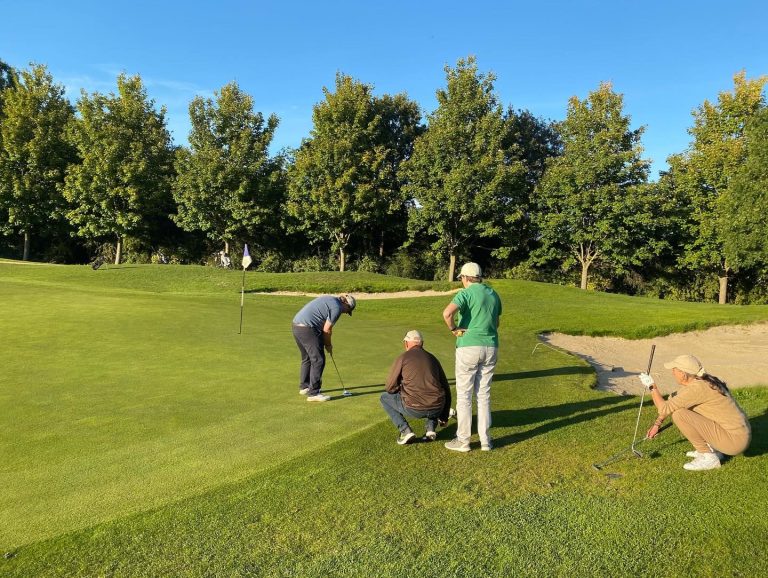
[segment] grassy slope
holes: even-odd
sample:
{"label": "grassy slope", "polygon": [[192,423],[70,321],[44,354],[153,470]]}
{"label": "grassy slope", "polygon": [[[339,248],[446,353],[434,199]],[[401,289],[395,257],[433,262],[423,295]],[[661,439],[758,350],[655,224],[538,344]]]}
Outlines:
{"label": "grassy slope", "polygon": [[[0,562],[0,574],[27,575],[412,575],[429,572],[454,576],[522,573],[639,574],[718,574],[735,569],[752,576],[765,566],[767,429],[765,389],[738,392],[754,421],[755,439],[749,453],[716,472],[695,476],[680,469],[685,445],[674,429],[647,446],[653,458],[616,463],[622,479],[609,479],[588,467],[631,442],[638,401],[592,392],[593,373],[579,361],[550,350],[530,355],[538,329],[645,336],[716,323],[767,319],[768,308],[702,306],[595,294],[531,283],[498,282],[506,308],[501,362],[493,390],[495,452],[453,455],[434,443],[398,448],[375,395],[406,328],[418,327],[451,374],[451,342],[438,317],[446,298],[367,302],[336,330],[337,359],[345,381],[359,395],[311,408],[295,392],[295,350],[286,327],[303,298],[247,296],[245,335],[236,335],[237,305],[230,296],[152,294],[138,289],[162,289],[162,274],[173,276],[176,292],[185,291],[184,272],[163,267],[145,268],[145,278],[160,275],[151,287],[141,286],[141,275],[123,292],[92,285],[95,272],[51,267],[42,278],[23,277],[0,264],[0,313],[7,336],[0,359],[0,417],[3,464],[0,473],[0,544],[15,555]],[[187,283],[201,293],[211,292],[193,270]],[[336,388],[334,374],[328,373],[326,389]],[[702,514],[716,521],[702,524]]]}

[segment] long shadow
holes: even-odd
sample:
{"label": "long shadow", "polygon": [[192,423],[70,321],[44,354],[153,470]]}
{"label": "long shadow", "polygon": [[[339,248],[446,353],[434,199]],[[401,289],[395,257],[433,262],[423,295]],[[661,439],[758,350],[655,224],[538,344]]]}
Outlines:
{"label": "long shadow", "polygon": [[[345,388],[347,391],[354,391],[353,397],[368,395],[380,394],[383,390],[385,383],[378,384],[364,385]],[[344,388],[340,387],[334,389],[326,388],[322,389],[323,393],[330,394],[334,392],[343,392]],[[357,391],[360,390],[367,390],[372,388],[377,388],[370,391]],[[344,397],[342,396],[332,396],[334,399]]]}
{"label": "long shadow", "polygon": [[565,366],[547,369],[519,372],[500,374],[498,373],[494,374],[494,381],[528,379],[566,375],[581,375],[590,374],[594,371],[591,367],[585,366]]}
{"label": "long shadow", "polygon": [[761,415],[750,419],[750,423],[752,431],[752,439],[749,447],[743,454],[748,457],[757,457],[763,455],[768,452],[768,410]]}
{"label": "long shadow", "polygon": [[552,406],[535,407],[517,410],[505,410],[493,412],[492,417],[493,427],[507,427],[534,424],[541,424],[531,429],[494,439],[494,445],[500,447],[521,442],[557,429],[596,419],[607,415],[628,409],[635,406],[635,402],[619,397],[611,397],[581,402],[569,403]]}

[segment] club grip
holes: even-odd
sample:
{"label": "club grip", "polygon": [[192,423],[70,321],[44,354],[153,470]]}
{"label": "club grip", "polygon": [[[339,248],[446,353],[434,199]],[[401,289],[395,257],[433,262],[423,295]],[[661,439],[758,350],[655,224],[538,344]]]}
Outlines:
{"label": "club grip", "polygon": [[654,356],[655,350],[655,344],[652,344],[646,374],[650,374]]}

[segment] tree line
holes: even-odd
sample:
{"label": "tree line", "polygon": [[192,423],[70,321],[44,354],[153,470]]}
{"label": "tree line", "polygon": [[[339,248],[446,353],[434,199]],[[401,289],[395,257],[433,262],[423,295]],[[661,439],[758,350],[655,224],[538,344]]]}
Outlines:
{"label": "tree line", "polygon": [[437,108],[426,115],[406,93],[376,96],[372,86],[340,72],[313,109],[311,131],[298,148],[269,153],[280,118],[258,112],[252,98],[233,81],[214,93],[214,98],[195,97],[189,105],[191,126],[187,146],[174,145],[167,126],[166,111],[149,98],[140,76],[119,75],[115,93],[82,93],[73,105],[42,63],[18,71],[0,60],[0,255],[69,263],[85,262],[100,252],[115,261],[206,263],[216,251],[237,252],[248,242],[257,271],[365,270],[418,278],[454,278],[456,260],[479,260],[491,275],[576,284],[581,287],[680,299],[747,303],[768,302],[768,117],[764,89],[768,77],[749,79],[743,71],[735,74],[732,87],[693,110],[688,148],[667,158],[669,167],[655,183],[649,180],[650,162],[642,156],[643,127],[633,127],[620,93],[604,82],[584,97],[571,96],[564,121],[552,122],[500,102],[494,88],[495,74],[481,72],[471,56],[445,68],[445,86],[437,90]]}

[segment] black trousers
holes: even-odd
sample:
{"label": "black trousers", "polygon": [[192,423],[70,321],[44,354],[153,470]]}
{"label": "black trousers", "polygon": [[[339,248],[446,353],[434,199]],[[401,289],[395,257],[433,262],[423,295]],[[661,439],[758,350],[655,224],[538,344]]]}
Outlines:
{"label": "black trousers", "polygon": [[322,377],[325,365],[325,354],[322,333],[318,334],[313,328],[293,325],[292,332],[301,355],[300,378],[299,389],[309,388],[308,396],[314,395],[320,392],[322,382]]}

